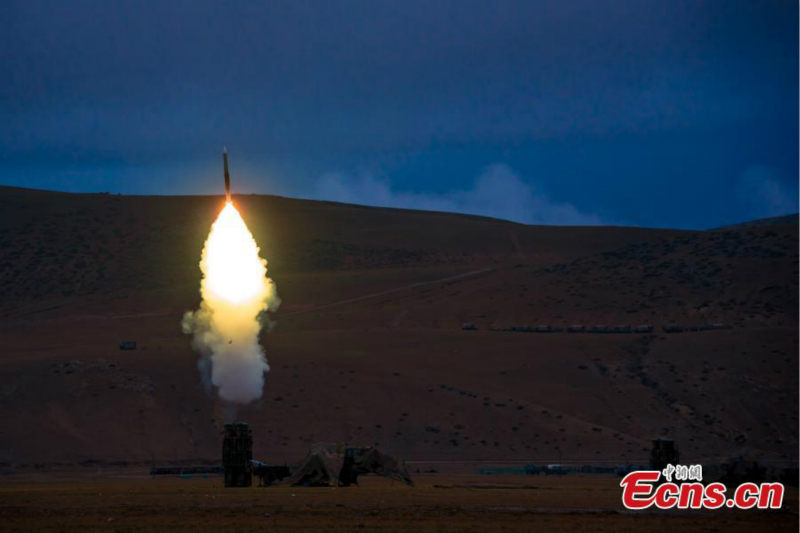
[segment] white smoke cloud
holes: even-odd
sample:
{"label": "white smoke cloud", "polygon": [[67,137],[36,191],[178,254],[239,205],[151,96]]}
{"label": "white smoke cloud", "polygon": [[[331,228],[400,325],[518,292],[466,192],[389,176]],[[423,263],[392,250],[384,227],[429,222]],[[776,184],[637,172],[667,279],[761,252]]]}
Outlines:
{"label": "white smoke cloud", "polygon": [[753,165],[744,171],[738,183],[737,192],[740,199],[749,206],[751,217],[771,217],[798,212],[798,203],[796,194],[791,194],[784,185],[780,182],[778,172],[768,167],[761,165]]}
{"label": "white smoke cloud", "polygon": [[531,224],[576,225],[598,225],[604,222],[599,216],[581,211],[572,204],[554,200],[542,191],[525,182],[508,165],[496,164],[487,168],[468,189],[454,190],[441,194],[436,194],[396,191],[388,180],[369,173],[348,174],[344,173],[329,173],[322,176],[316,185],[315,198],[325,200],[366,205],[463,213],[487,216]]}
{"label": "white smoke cloud", "polygon": [[184,333],[193,335],[192,346],[202,355],[198,366],[206,383],[214,386],[223,400],[235,404],[246,404],[261,397],[264,383],[264,377],[269,368],[264,351],[259,342],[259,334],[267,319],[266,311],[276,310],[280,302],[273,281],[267,277],[267,261],[261,258],[259,248],[238,212],[229,204],[223,210],[213,225],[204,247],[200,264],[203,275],[201,290],[202,302],[199,310],[185,313],[181,324]]}

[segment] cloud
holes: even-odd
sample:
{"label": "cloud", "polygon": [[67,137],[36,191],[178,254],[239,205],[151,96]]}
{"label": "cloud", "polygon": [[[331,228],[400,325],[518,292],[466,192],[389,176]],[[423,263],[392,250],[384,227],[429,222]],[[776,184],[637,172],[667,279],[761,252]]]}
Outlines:
{"label": "cloud", "polygon": [[421,193],[395,190],[389,180],[370,173],[362,172],[356,174],[340,173],[327,173],[318,180],[315,195],[316,199],[375,206],[440,211],[488,216],[531,224],[572,225],[598,225],[604,222],[596,215],[582,212],[572,204],[553,200],[548,195],[522,180],[510,167],[502,164],[488,166],[469,189],[454,190],[441,194]]}
{"label": "cloud", "polygon": [[780,181],[778,171],[762,165],[753,165],[744,171],[738,183],[737,194],[742,202],[749,206],[749,214],[754,217],[768,217],[788,214],[798,212],[798,203],[796,195],[790,193]]}

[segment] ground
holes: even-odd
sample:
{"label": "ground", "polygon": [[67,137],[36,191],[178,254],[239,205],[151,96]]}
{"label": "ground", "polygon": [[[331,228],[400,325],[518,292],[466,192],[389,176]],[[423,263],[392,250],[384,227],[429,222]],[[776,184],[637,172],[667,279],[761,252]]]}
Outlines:
{"label": "ground", "polygon": [[298,487],[223,489],[220,477],[151,479],[142,471],[92,473],[87,476],[41,474],[6,478],[0,488],[0,520],[4,532],[43,531],[218,531],[229,528],[238,531],[372,531],[397,532],[626,531],[679,531],[683,532],[798,531],[798,490],[790,488],[786,498],[789,509],[782,511],[626,511],[620,504],[618,477],[601,475],[553,477],[531,476],[416,475],[414,488],[371,477],[362,478],[360,486],[344,488],[308,488]]}
{"label": "ground", "polygon": [[[675,438],[685,463],[712,465],[738,455],[778,468],[798,466],[798,225],[787,223],[696,231],[642,228],[529,226],[481,217],[356,206],[264,196],[233,198],[262,250],[283,302],[261,337],[270,366],[262,399],[242,408],[223,405],[203,380],[189,338],[180,331],[181,316],[199,305],[199,259],[206,234],[221,206],[220,197],[139,197],[50,193],[0,187],[0,454],[3,526],[25,530],[110,525],[117,529],[166,525],[198,529],[218,519],[289,528],[327,519],[344,531],[358,524],[401,528],[409,519],[420,529],[568,527],[664,530],[675,525],[723,529],[754,527],[767,516],[773,529],[797,525],[796,515],[744,513],[619,515],[616,478],[534,479],[538,489],[433,488],[463,482],[421,474],[414,490],[371,483],[346,491],[316,489],[220,492],[218,481],[107,477],[108,469],[219,463],[222,424],[242,419],[254,429],[254,458],[275,464],[298,462],[315,441],[344,441],[354,445],[375,445],[414,464],[487,464],[646,465],[653,437]],[[653,325],[653,332],[619,334],[517,333],[506,327]],[[722,325],[720,329],[669,334],[663,327],[673,323],[689,326]],[[52,478],[50,471],[104,472],[97,478]],[[137,341],[136,351],[119,350],[122,341]],[[604,510],[599,512],[553,512],[553,508]]]}

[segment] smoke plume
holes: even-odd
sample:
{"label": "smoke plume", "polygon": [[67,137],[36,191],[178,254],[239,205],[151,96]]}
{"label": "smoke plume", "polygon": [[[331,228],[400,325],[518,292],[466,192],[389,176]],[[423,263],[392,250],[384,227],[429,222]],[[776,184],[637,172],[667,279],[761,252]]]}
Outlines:
{"label": "smoke plume", "polygon": [[203,250],[200,265],[203,276],[200,289],[202,301],[198,311],[185,313],[181,324],[184,333],[193,335],[192,346],[202,355],[198,365],[206,382],[216,387],[220,398],[234,404],[246,404],[261,397],[265,374],[269,369],[263,348],[259,343],[259,334],[267,319],[267,312],[276,310],[280,302],[273,282],[267,275],[267,261],[261,257],[258,245],[235,207],[229,202],[213,224]]}

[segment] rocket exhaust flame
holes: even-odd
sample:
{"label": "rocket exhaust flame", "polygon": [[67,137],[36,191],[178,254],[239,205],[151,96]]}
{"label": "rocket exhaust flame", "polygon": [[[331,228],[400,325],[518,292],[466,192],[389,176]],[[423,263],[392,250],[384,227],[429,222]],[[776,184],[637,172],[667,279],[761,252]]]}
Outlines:
{"label": "rocket exhaust flame", "polygon": [[269,369],[263,349],[259,343],[259,334],[266,318],[266,311],[276,310],[280,302],[273,281],[267,277],[267,261],[259,256],[260,249],[233,203],[227,202],[213,224],[203,250],[200,265],[203,276],[200,289],[202,300],[199,311],[185,313],[182,323],[183,332],[193,335],[192,346],[203,355],[198,368],[211,374],[205,376],[218,390],[219,396],[225,401],[236,404],[246,404],[261,397],[265,374]]}

